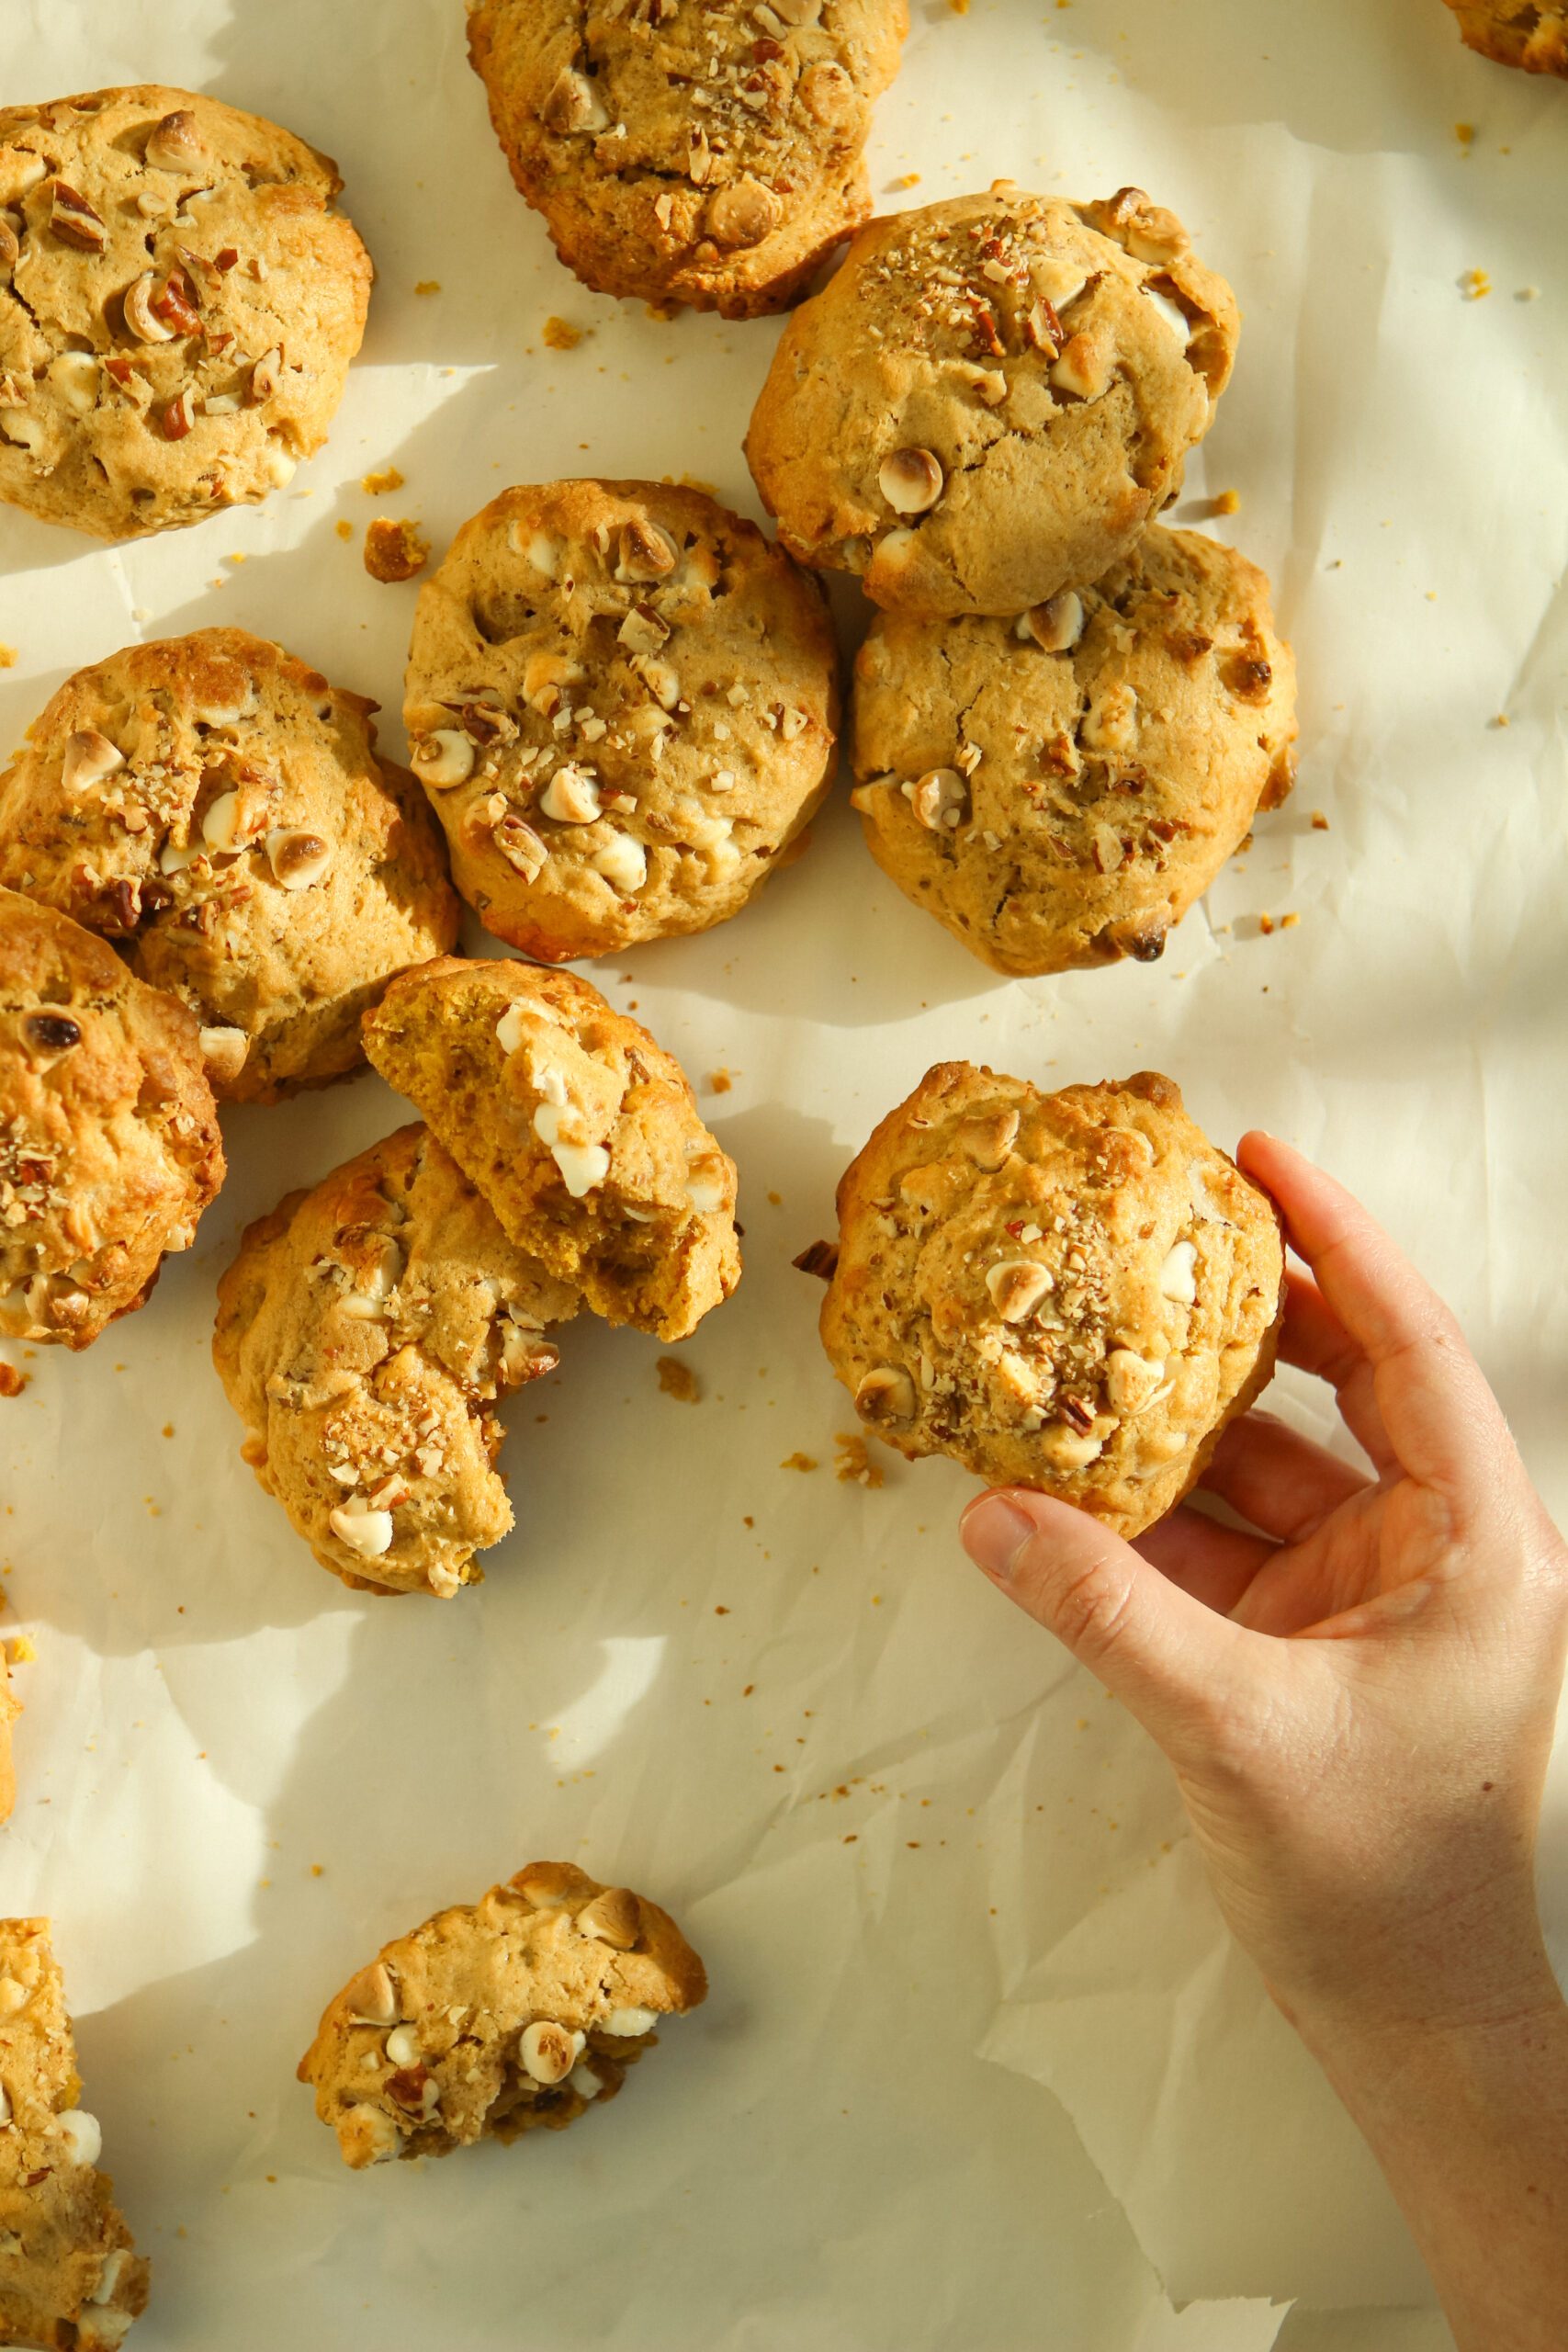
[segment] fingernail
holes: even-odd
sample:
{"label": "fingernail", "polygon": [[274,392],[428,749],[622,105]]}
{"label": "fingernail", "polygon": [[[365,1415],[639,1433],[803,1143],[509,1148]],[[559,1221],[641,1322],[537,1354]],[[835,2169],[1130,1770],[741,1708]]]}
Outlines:
{"label": "fingernail", "polygon": [[960,1538],[972,1559],[987,1573],[1002,1579],[1008,1578],[1021,1548],[1035,1532],[1033,1522],[1021,1508],[1001,1494],[992,1492],[980,1497],[967,1508],[961,1521]]}

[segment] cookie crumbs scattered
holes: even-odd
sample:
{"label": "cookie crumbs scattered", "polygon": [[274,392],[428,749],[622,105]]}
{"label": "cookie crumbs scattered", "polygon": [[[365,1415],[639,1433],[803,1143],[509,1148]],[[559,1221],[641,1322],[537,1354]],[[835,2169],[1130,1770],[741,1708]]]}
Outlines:
{"label": "cookie crumbs scattered", "polygon": [[1472,123],[1462,121],[1454,124],[1455,136],[1461,146],[1467,149],[1471,147],[1476,136],[1476,128]]}
{"label": "cookie crumbs scattered", "polygon": [[340,519],[335,526],[336,536],[344,542],[352,541],[354,534],[354,526],[347,519]]}
{"label": "cookie crumbs scattered", "polygon": [[1527,285],[1517,289],[1515,298],[1518,302],[1532,302],[1540,298],[1540,289],[1535,285]]}
{"label": "cookie crumbs scattered", "polygon": [[782,1196],[778,1192],[770,1190],[766,1196],[769,1204],[777,1207],[782,1206]]}
{"label": "cookie crumbs scattered", "polygon": [[1280,930],[1288,930],[1297,926],[1301,920],[1299,912],[1292,910],[1285,913],[1280,919]]}
{"label": "cookie crumbs scattered", "polygon": [[9,1363],[0,1363],[0,1398],[12,1398],[20,1395],[28,1385],[30,1375],[24,1374]]}
{"label": "cookie crumbs scattered", "polygon": [[1274,918],[1265,911],[1258,917],[1260,933],[1264,936],[1269,936],[1273,933],[1275,927]]}
{"label": "cookie crumbs scattered", "polygon": [[754,1693],[756,1687],[754,1683],[750,1683],[743,1687],[741,1697],[749,1697]]}
{"label": "cookie crumbs scattered", "polygon": [[899,191],[912,187],[919,184],[921,175],[918,172],[911,172],[894,178],[888,185],[890,191]]}
{"label": "cookie crumbs scattered", "polygon": [[885,1484],[885,1474],[880,1464],[870,1458],[866,1439],[858,1432],[840,1432],[836,1435],[836,1476],[839,1481],[858,1483],[871,1491],[880,1488]]}
{"label": "cookie crumbs scattered", "polygon": [[953,13],[961,16],[968,14],[970,9],[971,0],[948,0],[948,4]]}
{"label": "cookie crumbs scattered", "polygon": [[404,485],[405,477],[394,464],[380,471],[368,473],[362,478],[361,488],[368,495],[382,496]]}
{"label": "cookie crumbs scattered", "polygon": [[792,1263],[796,1270],[829,1281],[837,1268],[839,1254],[838,1245],[821,1238],[809,1245],[793,1259]]}
{"label": "cookie crumbs scattered", "polygon": [[708,1091],[716,1095],[723,1095],[732,1091],[733,1081],[730,1072],[727,1069],[719,1068],[709,1073],[705,1083]]}
{"label": "cookie crumbs scattered", "polygon": [[1495,716],[1491,723],[1494,728],[1500,729],[1507,729],[1511,723],[1509,716],[1506,713],[1500,712]]}
{"label": "cookie crumbs scattered", "polygon": [[310,1874],[315,1878],[321,1878],[324,1873],[324,1866],[319,1863],[315,1863],[310,1866]]}
{"label": "cookie crumbs scattered", "polygon": [[680,1401],[694,1403],[699,1401],[702,1392],[698,1376],[690,1365],[674,1356],[665,1355],[657,1360],[657,1368],[660,1389],[664,1394]]}
{"label": "cookie crumbs scattered", "polygon": [[1473,268],[1461,275],[1459,285],[1461,295],[1466,300],[1474,301],[1485,298],[1492,290],[1492,283],[1486,271],[1480,268]]}
{"label": "cookie crumbs scattered", "polygon": [[417,297],[430,297],[442,291],[440,281],[433,279],[416,281],[413,291]]}
{"label": "cookie crumbs scattered", "polygon": [[1325,813],[1320,809],[1311,810],[1310,821],[1313,830],[1325,832],[1330,830],[1329,820]]}
{"label": "cookie crumbs scattered", "polygon": [[580,328],[564,319],[553,314],[547,318],[543,331],[543,341],[547,348],[563,352],[571,350],[578,346],[588,331]]}
{"label": "cookie crumbs scattered", "polygon": [[1228,489],[1215,496],[1212,503],[1213,511],[1215,515],[1232,515],[1240,511],[1242,502],[1238,492],[1234,489]]}
{"label": "cookie crumbs scattered", "polygon": [[17,1665],[36,1662],[38,1656],[36,1645],[28,1635],[22,1634],[13,1637],[6,1645],[7,1664]]}
{"label": "cookie crumbs scattered", "polygon": [[163,1426],[161,1433],[164,1439],[172,1439],[175,1433],[175,1425],[171,1422],[167,1422]]}
{"label": "cookie crumbs scattered", "polygon": [[819,1466],[817,1460],[803,1452],[797,1450],[781,1463],[781,1468],[805,1473],[813,1471]]}
{"label": "cookie crumbs scattered", "polygon": [[429,560],[430,544],[421,537],[412,520],[378,517],[367,527],[363,555],[364,567],[371,578],[385,584],[400,583],[416,576]]}
{"label": "cookie crumbs scattered", "polygon": [[6,669],[15,666],[18,657],[17,649],[7,644],[0,643],[0,669]]}

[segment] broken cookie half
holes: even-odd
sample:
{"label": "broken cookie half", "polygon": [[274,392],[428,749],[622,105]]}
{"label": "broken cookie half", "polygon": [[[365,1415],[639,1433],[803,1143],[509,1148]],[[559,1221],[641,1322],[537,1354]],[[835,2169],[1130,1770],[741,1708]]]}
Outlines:
{"label": "broken cookie half", "polygon": [[736,1170],[698,1116],[693,1090],[677,1062],[642,1028],[575,975],[509,959],[465,961],[444,957],[403,975],[363,1023],[366,1050],[379,1073],[411,1100],[492,1209],[511,1240],[558,1277],[579,1285],[586,1305],[613,1323],[630,1323],[668,1341],[682,1340],[736,1287],[740,1269],[735,1219]]}
{"label": "broken cookie half", "polygon": [[47,1919],[0,1919],[0,2345],[43,2347],[43,2352],[106,2352],[120,2344],[148,2301],[149,2262],[136,2254],[130,2230],[113,2203],[111,2180],[96,2169],[102,2136],[96,2120],[78,2105],[82,2087],[61,1974],[51,1950]]}
{"label": "broken cookie half", "polygon": [[356,2170],[398,2156],[442,2154],[488,2136],[509,2142],[530,2129],[561,2129],[620,2091],[627,2069],[653,2045],[660,2018],[697,2007],[707,1993],[704,1966],[667,1913],[628,1889],[604,1887],[570,1863],[535,1862],[472,1905],[446,1909],[384,1948],[332,2001],[297,2073],[314,2088],[317,2115],[335,2131],[344,2162]]}
{"label": "broken cookie half", "polygon": [[247,1428],[243,1455],[324,1566],[352,1588],[451,1595],[479,1576],[473,1554],[509,1532],[513,1517],[495,1465],[503,1432],[492,1408],[500,1396],[555,1369],[559,1355],[547,1334],[577,1313],[578,1294],[510,1243],[488,1205],[428,1130],[416,1123],[397,1132],[250,1227],[220,1285],[213,1357],[228,1395]]}

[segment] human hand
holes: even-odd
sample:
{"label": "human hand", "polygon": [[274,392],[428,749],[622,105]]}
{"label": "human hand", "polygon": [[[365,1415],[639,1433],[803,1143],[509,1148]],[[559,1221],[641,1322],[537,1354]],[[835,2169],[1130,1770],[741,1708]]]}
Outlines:
{"label": "human hand", "polygon": [[1532,1870],[1535,1826],[1568,1636],[1568,1555],[1531,1487],[1497,1404],[1448,1310],[1348,1192],[1285,1145],[1256,1132],[1239,1147],[1239,1164],[1278,1200],[1292,1249],[1311,1271],[1291,1272],[1280,1355],[1335,1385],[1343,1419],[1371,1464],[1370,1476],[1259,1411],[1227,1430],[1202,1482],[1250,1524],[1246,1532],[1184,1507],[1131,1546],[1087,1515],[1025,1488],[995,1491],[968,1507],[962,1538],[977,1563],[1125,1702],[1171,1759],[1223,1912],[1282,2007],[1318,2041],[1340,2028],[1484,2026],[1549,2011],[1558,2000],[1539,1928]]}

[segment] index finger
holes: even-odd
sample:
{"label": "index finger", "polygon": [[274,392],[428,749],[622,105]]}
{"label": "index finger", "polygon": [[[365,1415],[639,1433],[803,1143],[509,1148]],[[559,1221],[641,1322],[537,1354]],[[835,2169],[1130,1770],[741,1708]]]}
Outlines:
{"label": "index finger", "polygon": [[1500,1410],[1450,1311],[1383,1230],[1347,1189],[1280,1139],[1254,1130],[1238,1147],[1238,1164],[1273,1196],[1282,1214],[1291,1245],[1309,1267],[1330,1310],[1371,1366],[1377,1406],[1393,1453],[1407,1474],[1442,1491],[1462,1484],[1468,1491],[1495,1456],[1499,1432],[1507,1440]]}

